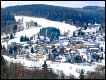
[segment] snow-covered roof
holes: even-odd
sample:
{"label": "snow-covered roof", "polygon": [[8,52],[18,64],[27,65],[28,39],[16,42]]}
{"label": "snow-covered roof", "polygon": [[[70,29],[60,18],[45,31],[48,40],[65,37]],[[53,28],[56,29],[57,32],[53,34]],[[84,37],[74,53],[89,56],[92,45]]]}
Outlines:
{"label": "snow-covered roof", "polygon": [[96,26],[100,26],[100,24],[95,23],[94,25]]}
{"label": "snow-covered roof", "polygon": [[59,36],[59,39],[65,39],[67,37],[61,36]]}
{"label": "snow-covered roof", "polygon": [[64,45],[66,45],[64,46],[68,45],[68,42],[64,42],[64,43],[61,44]]}
{"label": "snow-covered roof", "polygon": [[93,43],[89,44],[85,43],[87,44],[83,44],[86,46],[87,45],[95,45]]}
{"label": "snow-covered roof", "polygon": [[96,32],[96,29],[85,29],[87,30],[83,30],[83,32]]}
{"label": "snow-covered roof", "polygon": [[89,48],[89,50],[95,49],[99,50],[99,48]]}
{"label": "snow-covered roof", "polygon": [[66,48],[66,50],[70,50],[70,48]]}
{"label": "snow-covered roof", "polygon": [[71,53],[75,53],[77,52],[72,50]]}

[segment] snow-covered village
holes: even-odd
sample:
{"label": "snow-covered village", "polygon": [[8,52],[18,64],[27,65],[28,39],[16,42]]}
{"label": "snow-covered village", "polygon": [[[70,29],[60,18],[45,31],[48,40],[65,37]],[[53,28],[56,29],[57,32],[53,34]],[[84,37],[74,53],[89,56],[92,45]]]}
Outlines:
{"label": "snow-covered village", "polygon": [[[40,70],[44,69],[48,70],[52,69],[53,70],[55,74],[61,74],[61,72],[64,73],[65,76],[69,76],[72,75],[77,79],[84,79],[80,77],[84,77],[89,73],[91,73],[96,72],[96,68],[101,68],[105,67],[105,29],[103,29],[99,28],[103,25],[100,24],[95,22],[94,24],[90,23],[87,24],[86,29],[83,27],[74,25],[73,22],[70,24],[69,24],[64,21],[54,21],[47,19],[43,18],[33,17],[21,15],[15,15],[16,24],[17,25],[13,28],[10,29],[10,33],[6,34],[4,32],[1,36],[1,54],[8,65],[9,65],[12,63],[18,63],[25,67],[27,69],[31,70],[34,68],[39,68]],[[102,73],[99,71],[102,75],[103,76],[105,76],[105,68],[103,72],[102,70]],[[16,28],[15,33],[14,31],[15,27]],[[52,33],[49,32],[51,31]],[[45,29],[45,33],[44,31]],[[54,29],[54,33],[53,31]],[[59,31],[59,35],[58,33]],[[104,75],[103,73],[104,71]]]}

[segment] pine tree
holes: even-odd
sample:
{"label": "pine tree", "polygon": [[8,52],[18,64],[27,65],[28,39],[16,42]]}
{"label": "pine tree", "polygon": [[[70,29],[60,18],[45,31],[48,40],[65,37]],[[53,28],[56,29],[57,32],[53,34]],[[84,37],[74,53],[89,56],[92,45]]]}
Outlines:
{"label": "pine tree", "polygon": [[24,41],[27,41],[27,38],[25,34]]}
{"label": "pine tree", "polygon": [[13,35],[14,34],[10,33],[10,39],[13,39]]}
{"label": "pine tree", "polygon": [[30,37],[30,41],[33,40],[33,37]]}
{"label": "pine tree", "polygon": [[9,54],[13,54],[12,46],[11,48],[10,46],[9,53]]}
{"label": "pine tree", "polygon": [[13,51],[14,49],[14,58],[16,59],[17,50],[17,46],[14,46]]}
{"label": "pine tree", "polygon": [[40,39],[39,34],[38,35],[37,39]]}
{"label": "pine tree", "polygon": [[83,69],[81,69],[80,78],[80,79],[84,79],[84,73]]}
{"label": "pine tree", "polygon": [[103,47],[101,47],[101,52],[103,52]]}
{"label": "pine tree", "polygon": [[35,24],[33,25],[38,26],[38,23],[36,22],[33,23]]}
{"label": "pine tree", "polygon": [[29,41],[29,37],[27,37],[27,41]]}
{"label": "pine tree", "polygon": [[13,46],[15,47],[13,49],[15,53],[17,50],[17,46]]}
{"label": "pine tree", "polygon": [[34,50],[32,46],[31,51],[31,53],[34,53]]}
{"label": "pine tree", "polygon": [[23,42],[24,41],[24,37],[22,35],[20,38],[20,42]]}
{"label": "pine tree", "polygon": [[14,25],[12,29],[13,29],[14,33],[16,33],[17,29],[17,25]]}
{"label": "pine tree", "polygon": [[42,66],[44,69],[45,70],[47,70],[47,65],[45,60],[44,63]]}
{"label": "pine tree", "polygon": [[84,23],[84,30],[88,29],[87,28],[87,26],[85,22]]}
{"label": "pine tree", "polygon": [[73,37],[75,37],[75,30],[73,33]]}

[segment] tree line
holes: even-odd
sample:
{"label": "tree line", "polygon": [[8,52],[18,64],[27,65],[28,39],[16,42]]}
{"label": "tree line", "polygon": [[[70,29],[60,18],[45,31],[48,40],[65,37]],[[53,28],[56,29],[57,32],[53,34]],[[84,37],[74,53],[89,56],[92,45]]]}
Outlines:
{"label": "tree line", "polygon": [[11,14],[10,12],[5,10],[6,9],[1,9],[1,33],[5,32],[3,33],[9,33],[11,28],[12,28],[13,25],[16,24],[15,18],[13,14],[12,16],[12,12]]}
{"label": "tree line", "polygon": [[4,10],[17,15],[31,16],[36,17],[40,17],[49,19],[55,21],[65,21],[67,23],[71,24],[73,21],[73,24],[77,26],[80,25],[78,26],[83,26],[84,22],[87,24],[87,23],[91,23],[94,24],[95,22],[100,23],[106,22],[105,21],[105,9],[104,7],[92,6],[86,6],[82,8],[70,8],[66,7],[54,6],[48,5],[38,4],[34,4],[32,5],[26,5],[16,6],[6,7]]}

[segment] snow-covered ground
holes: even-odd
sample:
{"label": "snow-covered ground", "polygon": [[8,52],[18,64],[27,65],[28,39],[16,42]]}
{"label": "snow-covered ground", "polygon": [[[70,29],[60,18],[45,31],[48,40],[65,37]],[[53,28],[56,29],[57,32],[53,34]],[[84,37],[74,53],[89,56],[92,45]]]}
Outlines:
{"label": "snow-covered ground", "polygon": [[[25,36],[25,35],[29,37],[33,36],[33,34],[37,34],[40,30],[41,28],[46,27],[55,27],[59,29],[60,29],[61,33],[63,34],[63,33],[68,31],[68,30],[70,31],[69,35],[71,36],[73,34],[73,30],[74,32],[77,28],[74,26],[68,24],[55,21],[51,21],[43,18],[39,18],[29,17],[23,16],[24,20],[24,27],[26,26],[25,22],[27,21],[31,21],[32,20],[36,22],[43,27],[31,27],[33,28],[22,30],[24,31],[17,32],[15,36],[16,38],[9,40],[8,43],[9,44],[12,42],[22,43],[20,41],[20,36],[23,36],[21,35]],[[79,71],[82,69],[84,69],[86,74],[87,71],[94,71],[94,68],[98,65],[104,65],[105,67],[105,60],[104,63],[97,63],[93,64],[90,66],[88,66],[90,65],[85,63],[85,65],[82,63],[81,62],[78,66],[78,64],[64,63],[56,62],[52,63],[52,61],[47,61],[48,67],[51,68],[57,73],[60,71],[62,71],[66,74],[64,75],[68,75],[72,74],[76,76],[78,79],[79,75]],[[43,62],[44,64],[44,60],[46,60],[46,56],[45,55],[43,59],[41,58],[39,58],[37,62],[35,62],[37,61],[33,59],[33,60],[26,59],[25,57],[20,57],[18,54],[17,59],[11,58],[9,56],[3,55],[4,59],[9,62],[13,61],[15,63],[21,63],[25,66],[30,67],[35,67],[33,66],[40,67],[41,69]],[[85,52],[85,50],[81,49],[82,50],[78,49],[79,52],[83,55],[84,55],[84,58],[87,58],[84,54],[83,52]],[[22,16],[15,16],[16,22],[17,20],[22,18]],[[7,42],[4,42],[1,44],[5,45],[6,49],[7,47]],[[102,45],[105,50],[105,44],[101,44],[101,47]],[[29,57],[30,56],[37,56],[35,55],[30,53]],[[90,32],[90,29],[87,29],[85,32],[88,31],[86,32]],[[65,43],[61,43],[64,44],[68,44],[68,42],[63,42]],[[95,32],[95,30],[93,31],[92,29],[92,32]],[[36,60],[36,57],[32,57],[35,58]],[[56,44],[57,45],[60,43]]]}
{"label": "snow-covered ground", "polygon": [[[61,33],[63,34],[63,33],[68,31],[69,30],[70,31],[69,36],[72,36],[74,30],[75,31],[77,28],[76,27],[69,24],[64,23],[56,21],[52,21],[42,18],[31,17],[23,16],[23,24],[25,28],[26,26],[26,21],[31,21],[32,20],[36,22],[43,27],[33,27],[29,29],[26,29],[22,31],[18,32],[16,32],[15,38],[8,41],[8,44],[12,43],[10,42],[15,42],[20,43],[20,36],[23,36],[21,35],[25,36],[25,35],[29,37],[33,36],[33,34],[37,34],[40,30],[41,28],[46,27],[54,27],[60,29]],[[15,16],[16,22],[17,20],[22,18],[22,16]],[[2,43],[6,46],[7,48],[7,44],[6,43]]]}
{"label": "snow-covered ground", "polygon": [[[26,30],[25,29],[23,33],[23,31],[20,33],[17,33],[16,37],[17,36],[21,35],[19,34],[24,35],[22,34],[21,33],[28,34],[26,35],[37,34],[35,33],[39,32],[40,28],[45,27],[54,27],[60,29],[61,33],[64,33],[64,30],[66,33],[69,29],[70,33],[69,35],[72,35],[74,33],[72,32],[78,29],[76,27],[69,24],[63,23],[61,22],[48,20],[43,18],[39,18],[33,17],[23,16],[23,21],[24,25],[23,23],[24,27],[26,27],[26,21],[31,21],[32,20],[36,22],[41,26],[43,27],[36,27],[34,30],[34,28]],[[15,16],[16,22],[17,20],[22,18],[22,16]]]}
{"label": "snow-covered ground", "polygon": [[[84,63],[75,64],[67,63],[53,62],[52,64],[52,61],[46,61],[48,65],[48,67],[53,69],[55,71],[53,72],[60,74],[57,72],[62,71],[64,71],[62,72],[66,74],[65,75],[69,76],[71,74],[77,77],[78,78],[79,77],[79,73],[81,69],[84,69],[86,75],[87,71],[94,71],[94,70],[97,65],[100,65],[96,63],[92,64],[91,65],[91,66],[87,63],[84,64]],[[37,62],[33,60],[29,60],[24,57],[19,57],[19,55],[17,59],[11,58],[9,56],[3,55],[4,59],[9,62],[19,63],[23,64],[23,65],[28,67],[32,67],[36,66],[37,67],[42,68],[42,64],[44,63],[45,58],[40,58],[38,62],[37,60]],[[103,65],[101,62],[100,66],[102,64]]]}

